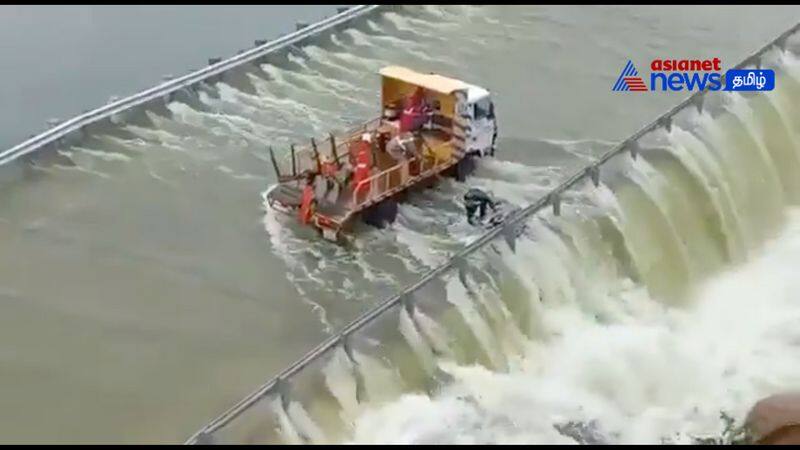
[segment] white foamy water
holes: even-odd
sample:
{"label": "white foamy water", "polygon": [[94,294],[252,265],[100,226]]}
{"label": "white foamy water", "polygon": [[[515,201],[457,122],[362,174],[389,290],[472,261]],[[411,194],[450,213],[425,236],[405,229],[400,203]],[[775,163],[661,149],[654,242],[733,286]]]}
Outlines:
{"label": "white foamy water", "polygon": [[[564,199],[561,217],[547,209],[529,220],[513,251],[502,239],[471,256],[468,262],[382,315],[374,324],[351,334],[347,342],[362,356],[348,359],[350,378],[341,376],[341,362],[324,355],[316,364],[328,371],[337,366],[340,376],[313,390],[307,381],[318,369],[308,369],[299,382],[296,407],[303,410],[303,419],[277,426],[285,436],[291,428],[303,442],[408,443],[691,443],[694,438],[720,435],[723,425],[721,412],[741,420],[755,401],[767,395],[800,388],[800,308],[796,268],[800,262],[800,208],[786,199],[797,198],[790,179],[799,169],[793,129],[786,127],[800,118],[784,111],[784,120],[764,121],[763,116],[778,113],[769,101],[726,95],[730,97],[711,113],[682,117],[671,132],[657,131],[636,159],[624,153],[613,168],[604,167],[601,187],[585,182]],[[797,61],[784,55],[766,62],[778,71],[778,97],[797,100],[799,81],[791,76]],[[417,258],[432,264],[418,234],[406,231],[406,244]],[[405,228],[426,220],[410,208],[401,221]],[[477,176],[477,181],[499,190],[510,182]],[[369,389],[380,379],[390,390]],[[488,174],[505,165],[489,164]],[[275,419],[262,417],[266,430]],[[776,170],[789,163],[793,170]],[[741,176],[746,169],[755,177]]]}
{"label": "white foamy water", "polygon": [[664,309],[641,289],[633,287],[601,300],[618,303],[622,294],[639,304],[634,314],[629,312],[609,323],[600,322],[577,305],[546,313],[544,319],[557,321],[558,334],[544,342],[530,342],[511,373],[496,373],[481,366],[447,367],[457,381],[433,399],[425,395],[407,395],[397,401],[363,415],[356,424],[354,440],[360,443],[570,443],[574,440],[559,433],[555,426],[572,421],[595,422],[603,442],[633,443],[690,442],[690,438],[719,435],[724,424],[719,420],[720,410],[742,418],[755,401],[779,391],[800,387],[800,280],[796,277],[800,256],[800,209],[791,209],[786,227],[747,263],[704,282],[691,298],[692,307],[680,310]]}

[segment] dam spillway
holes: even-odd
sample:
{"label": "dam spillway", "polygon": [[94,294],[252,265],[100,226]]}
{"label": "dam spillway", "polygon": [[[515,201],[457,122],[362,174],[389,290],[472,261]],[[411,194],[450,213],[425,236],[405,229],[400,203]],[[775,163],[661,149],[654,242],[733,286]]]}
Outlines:
{"label": "dam spillway", "polygon": [[[18,343],[2,352],[18,364],[4,373],[8,408],[3,433],[9,440],[128,441],[181,441],[200,425],[311,348],[344,329],[353,318],[415,281],[479,236],[464,223],[458,199],[468,185],[449,182],[403,206],[397,226],[380,234],[365,228],[354,249],[343,251],[314,241],[259,208],[262,191],[272,182],[266,151],[349,125],[374,111],[375,70],[390,62],[466,75],[496,92],[501,130],[499,159],[485,162],[470,182],[520,205],[536,204],[569,175],[600,157],[639,126],[680,101],[681,96],[624,97],[608,92],[624,58],[642,58],[660,47],[688,53],[700,34],[728,65],[794,23],[788,9],[756,24],[742,23],[740,8],[728,13],[697,8],[690,18],[671,10],[522,7],[407,7],[372,18],[314,44],[300,45],[278,62],[262,64],[226,81],[212,83],[115,124],[106,124],[94,135],[21,166],[22,179],[4,187],[0,230],[3,234],[4,343]],[[603,171],[597,192],[588,178],[560,197],[561,216],[554,219],[548,201],[544,218],[569,227],[575,195],[602,215],[619,202],[620,225],[600,225],[602,239],[534,222],[516,244],[516,253],[509,253],[501,236],[496,239],[501,261],[473,254],[464,274],[467,287],[487,297],[487,305],[472,314],[463,282],[449,276],[418,292],[413,329],[394,320],[368,328],[405,346],[406,335],[425,326],[416,356],[385,364],[381,353],[357,340],[351,344],[353,358],[369,368],[373,357],[389,368],[402,367],[401,392],[383,391],[381,378],[368,371],[358,395],[369,407],[384,404],[399,428],[382,436],[369,436],[370,415],[342,419],[340,410],[359,412],[350,395],[355,383],[340,374],[338,387],[306,391],[298,378],[290,383],[283,436],[271,427],[273,402],[259,403],[263,429],[237,434],[239,423],[216,434],[219,441],[376,440],[447,441],[421,424],[402,428],[408,413],[431,403],[431,424],[449,416],[485,430],[484,417],[508,432],[473,436],[477,440],[513,440],[513,412],[490,415],[491,405],[477,403],[467,395],[428,397],[427,362],[449,357],[466,368],[475,360],[475,382],[500,386],[505,378],[481,377],[480,367],[515,369],[531,341],[552,373],[492,397],[503,404],[530,386],[551,387],[554,393],[614,391],[615,367],[639,367],[629,395],[617,394],[625,413],[642,411],[647,402],[667,407],[667,395],[642,381],[660,366],[633,343],[669,344],[680,362],[698,356],[663,334],[676,324],[656,321],[664,300],[608,303],[645,310],[626,316],[596,305],[585,311],[557,301],[633,290],[652,281],[656,298],[688,298],[669,289],[694,284],[732,253],[746,261],[759,245],[758,234],[781,226],[759,228],[761,211],[768,226],[781,202],[758,202],[751,191],[766,195],[778,189],[759,180],[794,166],[744,154],[734,163],[721,159],[700,160],[689,177],[686,158],[673,165],[670,151],[646,150],[667,144],[647,142],[637,160],[621,154]],[[599,240],[609,243],[621,281],[588,270],[611,270],[599,263],[575,274],[551,261],[568,261],[575,247]],[[695,239],[675,248],[687,231],[706,237],[699,221],[658,220],[686,203],[696,212],[722,211],[727,238]],[[652,202],[670,184],[650,186],[642,178],[673,168],[681,180],[699,180],[679,197],[704,199],[702,208],[688,201]],[[504,318],[493,303],[490,276],[507,297],[521,330],[536,330],[533,338],[499,338]],[[707,150],[683,134],[691,154],[723,155],[731,140],[710,125],[700,140]],[[765,134],[759,127],[791,119],[793,102],[777,97],[778,108],[756,116],[742,139]],[[575,350],[582,337],[597,344],[594,354],[610,368],[580,385],[581,368],[594,367]],[[590,319],[603,323],[630,323],[644,328],[645,335],[606,335]],[[650,37],[630,44],[627,30],[609,31],[607,25],[623,16]],[[535,441],[566,439],[545,420],[555,411],[540,406],[543,434],[526,436]],[[754,178],[724,183],[716,173],[742,164]],[[735,376],[737,366],[722,358],[719,370],[706,373],[706,381]],[[747,39],[732,41],[718,22],[749,29]],[[779,128],[763,142],[770,153],[788,136]],[[786,385],[790,369],[771,366],[777,378],[760,384]],[[529,291],[556,301],[536,307],[525,303]],[[310,406],[316,394],[329,399],[329,413]],[[667,419],[655,414],[652,434],[670,427]],[[458,314],[441,317],[449,298],[458,305]],[[445,381],[459,371],[445,366],[434,375]],[[672,133],[697,128],[676,120]],[[604,399],[597,396],[593,412],[583,413],[589,423]],[[626,356],[622,365],[608,364],[613,354]],[[345,370],[353,360],[337,351]],[[602,353],[603,345],[631,350]],[[555,410],[569,418],[572,404]],[[708,268],[694,258],[708,253]],[[519,273],[517,286],[502,279]],[[587,335],[568,335],[586,324]],[[490,389],[471,397],[491,399]],[[720,108],[706,105],[702,118]],[[303,422],[300,399],[311,420]],[[539,403],[520,403],[521,412]],[[684,271],[674,261],[691,262]],[[753,315],[769,323],[773,315]],[[789,325],[792,309],[782,310]],[[555,359],[559,349],[571,358]],[[787,340],[792,331],[772,337]]]}
{"label": "dam spillway", "polygon": [[[776,68],[782,90],[748,97],[727,93],[714,97],[703,91],[691,96],[536,202],[503,227],[481,237],[409,288],[368,312],[193,436],[189,442],[326,443],[354,437],[358,442],[473,443],[550,441],[591,443],[682,442],[703,436],[710,424],[697,403],[691,406],[701,425],[683,422],[677,430],[665,431],[644,420],[642,431],[625,427],[636,405],[615,405],[619,391],[594,393],[597,409],[587,415],[582,404],[557,405],[567,417],[560,424],[547,417],[525,418],[524,428],[514,420],[520,417],[500,404],[482,399],[491,382],[504,374],[538,376],[548,360],[530,361],[531,348],[565,332],[546,322],[548,308],[574,308],[598,322],[590,325],[580,318],[580,335],[595,326],[619,326],[631,318],[653,320],[659,315],[677,321],[669,307],[678,307],[703,291],[697,286],[729,265],[746,263],[761,244],[776,238],[776,230],[788,220],[791,227],[797,227],[797,210],[786,211],[800,193],[796,182],[800,159],[792,97],[800,84],[798,60],[785,46],[799,26],[794,26],[735,67]],[[552,393],[516,383],[492,394],[509,396],[524,388],[525,411],[540,405]],[[712,416],[733,407],[739,415],[748,406],[724,404],[712,406]],[[751,403],[769,392],[748,388]],[[445,422],[432,425],[428,416],[418,417],[420,409]],[[387,437],[386,423],[402,423]],[[651,386],[647,389],[665,392],[674,386]],[[631,158],[623,162],[611,160],[625,153]],[[659,357],[642,354],[638,347],[634,358]],[[755,180],[737,175],[748,169]],[[574,383],[587,383],[580,373]],[[684,337],[659,336],[662,341]],[[604,330],[592,330],[605,339]],[[585,376],[592,382],[591,367]],[[461,432],[452,436],[453,425]]]}

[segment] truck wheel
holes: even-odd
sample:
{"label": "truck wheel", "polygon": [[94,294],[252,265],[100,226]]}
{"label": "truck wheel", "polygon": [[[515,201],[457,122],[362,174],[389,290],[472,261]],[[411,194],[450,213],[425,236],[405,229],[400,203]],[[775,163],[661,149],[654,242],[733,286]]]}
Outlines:
{"label": "truck wheel", "polygon": [[390,224],[394,223],[396,219],[398,213],[399,207],[397,202],[393,199],[389,199],[381,204],[382,208],[382,215],[385,221]]}
{"label": "truck wheel", "polygon": [[462,160],[457,163],[455,171],[455,176],[456,180],[460,182],[464,182],[467,176],[473,173],[476,165],[474,159],[474,155],[466,155]]}
{"label": "truck wheel", "polygon": [[392,199],[388,199],[365,210],[362,214],[362,218],[363,222],[376,228],[383,229],[386,225],[394,222],[396,218],[398,210],[398,205],[396,201]]}

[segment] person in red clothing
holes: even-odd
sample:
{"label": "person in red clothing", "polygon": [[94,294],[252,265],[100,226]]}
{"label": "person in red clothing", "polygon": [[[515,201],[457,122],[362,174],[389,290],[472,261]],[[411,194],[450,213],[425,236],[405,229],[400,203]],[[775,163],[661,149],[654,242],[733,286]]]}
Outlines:
{"label": "person in red clothing", "polygon": [[315,203],[316,202],[314,188],[313,188],[315,176],[313,174],[307,177],[305,186],[302,194],[300,207],[298,217],[299,221],[303,224],[309,224],[313,216]]}
{"label": "person in red clothing", "polygon": [[420,88],[417,88],[413,95],[408,98],[400,119],[400,132],[414,131],[420,127],[425,122],[428,108],[425,103],[424,89]]}
{"label": "person in red clothing", "polygon": [[366,133],[358,144],[355,162],[355,170],[353,180],[356,194],[357,202],[361,202],[365,200],[370,188],[370,183],[360,183],[370,177],[371,155],[371,136]]}

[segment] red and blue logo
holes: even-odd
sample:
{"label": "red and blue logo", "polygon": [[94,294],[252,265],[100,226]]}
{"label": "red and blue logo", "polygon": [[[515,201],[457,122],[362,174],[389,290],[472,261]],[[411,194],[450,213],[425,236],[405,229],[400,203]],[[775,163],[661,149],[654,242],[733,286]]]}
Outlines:
{"label": "red and blue logo", "polygon": [[688,60],[654,59],[650,65],[651,70],[648,87],[640,76],[631,60],[628,60],[612,88],[612,91],[629,91],[636,92],[659,91],[681,91],[706,90],[717,91],[721,90],[730,91],[769,91],[774,89],[775,83],[775,72],[770,69],[732,69],[725,72],[724,78],[720,67],[721,63],[719,58],[702,60]]}
{"label": "red and blue logo", "polygon": [[628,61],[617,80],[612,89],[612,91],[648,91],[648,89],[641,77],[639,77],[636,69],[631,60]]}

